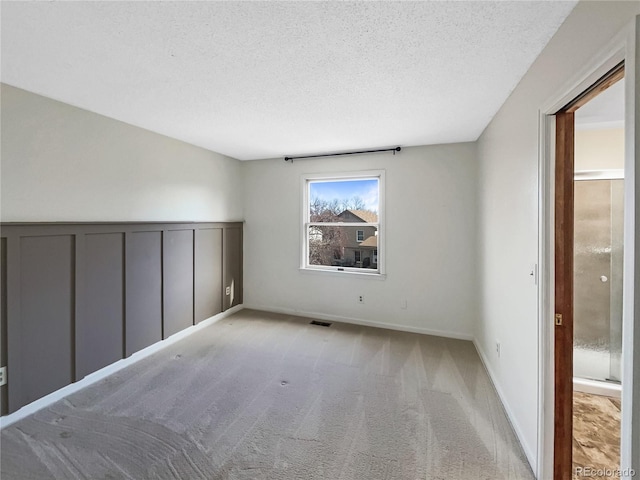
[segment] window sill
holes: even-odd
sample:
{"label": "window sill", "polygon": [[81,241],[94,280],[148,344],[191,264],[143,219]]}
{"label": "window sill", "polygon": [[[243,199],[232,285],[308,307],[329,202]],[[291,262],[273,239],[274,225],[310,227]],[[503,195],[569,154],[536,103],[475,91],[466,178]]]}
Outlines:
{"label": "window sill", "polygon": [[370,272],[362,272],[350,270],[325,269],[321,268],[300,267],[299,269],[302,273],[315,275],[317,274],[330,276],[355,277],[372,279],[377,280],[386,280],[386,273]]}

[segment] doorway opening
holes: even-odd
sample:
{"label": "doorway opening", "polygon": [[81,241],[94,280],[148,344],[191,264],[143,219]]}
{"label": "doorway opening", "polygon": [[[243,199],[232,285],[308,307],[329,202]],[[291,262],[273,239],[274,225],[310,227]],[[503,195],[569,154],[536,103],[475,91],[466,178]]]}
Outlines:
{"label": "doorway opening", "polygon": [[624,152],[624,66],[622,62],[556,114],[556,155],[555,312],[555,399],[554,479],[605,478],[620,467],[620,445],[622,329],[622,307]]}

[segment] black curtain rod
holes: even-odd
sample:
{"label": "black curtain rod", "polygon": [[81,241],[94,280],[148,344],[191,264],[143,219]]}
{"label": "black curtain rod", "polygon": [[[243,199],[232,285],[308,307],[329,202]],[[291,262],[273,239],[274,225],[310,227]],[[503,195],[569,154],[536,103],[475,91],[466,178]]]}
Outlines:
{"label": "black curtain rod", "polygon": [[294,159],[301,159],[310,158],[327,157],[336,156],[349,155],[369,153],[374,153],[392,151],[395,153],[401,151],[401,147],[400,146],[392,148],[361,151],[357,151],[338,153],[322,154],[302,156],[291,157],[285,155],[284,160],[293,162]]}

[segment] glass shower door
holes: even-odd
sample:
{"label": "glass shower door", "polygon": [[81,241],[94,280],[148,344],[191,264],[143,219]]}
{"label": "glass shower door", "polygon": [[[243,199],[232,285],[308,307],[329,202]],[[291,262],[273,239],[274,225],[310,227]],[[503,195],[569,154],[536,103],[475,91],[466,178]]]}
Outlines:
{"label": "glass shower door", "polygon": [[581,179],[577,174],[575,183],[574,256],[574,376],[594,380],[619,382],[622,335],[622,263],[623,241],[623,180],[602,178]]}

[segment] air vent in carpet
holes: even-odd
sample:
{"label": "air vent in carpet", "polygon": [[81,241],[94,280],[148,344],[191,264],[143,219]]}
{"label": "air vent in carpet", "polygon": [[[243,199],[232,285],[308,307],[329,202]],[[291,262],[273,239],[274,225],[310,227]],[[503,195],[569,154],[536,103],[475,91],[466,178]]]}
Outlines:
{"label": "air vent in carpet", "polygon": [[331,323],[323,322],[314,320],[310,322],[310,324],[315,325],[326,327],[332,326],[331,325]]}

